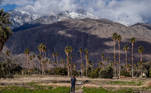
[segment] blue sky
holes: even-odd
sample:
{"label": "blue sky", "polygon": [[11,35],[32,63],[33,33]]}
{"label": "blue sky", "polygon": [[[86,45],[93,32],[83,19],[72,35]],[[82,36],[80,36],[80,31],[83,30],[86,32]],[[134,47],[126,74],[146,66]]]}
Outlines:
{"label": "blue sky", "polygon": [[5,11],[9,11],[14,9],[18,6],[14,4],[5,4],[7,5],[0,6],[1,9],[2,7]]}
{"label": "blue sky", "polygon": [[48,15],[57,13],[61,11],[65,11],[67,10],[72,11],[80,8],[85,10],[93,15],[98,17],[99,18],[104,18],[127,25],[131,25],[139,22],[143,23],[148,22],[150,22],[151,18],[151,11],[150,13],[151,5],[151,0],[0,0],[0,8],[4,8],[7,11],[19,8],[19,10],[28,12],[31,14],[37,14],[42,16],[43,15]]}

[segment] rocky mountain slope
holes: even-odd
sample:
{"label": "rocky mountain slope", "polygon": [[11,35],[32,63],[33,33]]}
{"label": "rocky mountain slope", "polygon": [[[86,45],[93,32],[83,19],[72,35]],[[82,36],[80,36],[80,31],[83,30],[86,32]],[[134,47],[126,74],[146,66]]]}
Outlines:
{"label": "rocky mountain slope", "polygon": [[[46,44],[47,48],[47,56],[51,57],[51,52],[55,51],[59,53],[60,57],[65,58],[64,49],[68,45],[73,47],[73,59],[74,61],[78,61],[79,57],[79,51],[78,53],[79,48],[86,48],[89,50],[90,60],[93,61],[97,62],[101,59],[101,54],[104,53],[105,55],[106,60],[108,60],[112,61],[113,57],[113,49],[112,34],[115,32],[121,35],[122,36],[121,49],[123,49],[124,44],[129,44],[130,46],[129,40],[130,38],[135,37],[137,41],[136,42],[134,52],[135,50],[135,61],[139,61],[139,56],[137,52],[137,49],[139,45],[143,45],[145,48],[144,56],[146,61],[151,59],[151,49],[150,51],[151,43],[151,25],[147,24],[138,24],[131,26],[128,27],[121,24],[110,21],[111,20],[102,19],[96,20],[98,19],[91,19],[87,18],[83,19],[75,19],[69,18],[71,19],[65,19],[61,21],[50,24],[39,24],[39,25],[15,32],[14,32],[13,36],[9,39],[6,45],[13,53],[18,54],[23,53],[26,48],[28,48],[32,51],[36,53],[38,53],[37,46],[41,43],[42,43]],[[122,61],[124,61],[124,52],[121,53],[122,57]],[[130,51],[129,53],[129,61],[130,59]]]}

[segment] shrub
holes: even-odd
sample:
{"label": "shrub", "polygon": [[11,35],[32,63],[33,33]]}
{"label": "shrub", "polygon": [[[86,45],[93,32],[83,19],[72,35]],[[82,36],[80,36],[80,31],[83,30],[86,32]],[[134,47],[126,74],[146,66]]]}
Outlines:
{"label": "shrub", "polygon": [[100,77],[103,78],[112,78],[113,76],[113,68],[110,66],[108,67],[104,70],[100,71]]}
{"label": "shrub", "polygon": [[124,69],[124,70],[121,71],[121,75],[123,76],[130,77],[131,76],[130,73],[131,72],[129,72]]}
{"label": "shrub", "polygon": [[21,73],[22,67],[20,67],[20,66],[9,61],[7,62],[0,62],[0,78],[13,78],[13,74],[14,75],[18,73]]}
{"label": "shrub", "polygon": [[54,70],[53,73],[53,74],[58,75],[67,75],[67,70],[68,69],[59,67],[57,68],[52,69]]}
{"label": "shrub", "polygon": [[98,72],[95,70],[91,71],[88,75],[88,77],[94,78],[98,78],[99,76]]}
{"label": "shrub", "polygon": [[72,71],[72,75],[79,76],[80,74],[80,73],[74,70]]}

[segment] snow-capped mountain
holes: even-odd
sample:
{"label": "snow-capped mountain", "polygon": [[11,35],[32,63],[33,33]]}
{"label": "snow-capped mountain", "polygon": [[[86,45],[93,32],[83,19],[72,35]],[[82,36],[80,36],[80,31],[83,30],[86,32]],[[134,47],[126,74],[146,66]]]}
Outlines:
{"label": "snow-capped mountain", "polygon": [[[58,21],[62,21],[62,20],[71,18],[73,19],[77,19],[75,18],[79,19],[88,18],[97,19],[97,17],[96,17],[90,13],[86,12],[85,10],[79,9],[75,11],[64,11],[54,14],[54,13],[47,15],[40,15],[30,11],[33,10],[31,11],[33,11],[35,10],[30,7],[25,7],[27,8],[25,9],[15,9],[15,10],[10,12],[11,16],[12,27],[13,28],[19,27],[25,24],[37,24],[35,23],[42,24],[50,24]],[[29,11],[27,11],[29,8],[32,9]]]}

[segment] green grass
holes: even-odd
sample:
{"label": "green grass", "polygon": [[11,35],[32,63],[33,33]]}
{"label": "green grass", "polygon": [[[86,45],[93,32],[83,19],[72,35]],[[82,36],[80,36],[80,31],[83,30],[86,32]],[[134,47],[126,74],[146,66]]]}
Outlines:
{"label": "green grass", "polygon": [[6,87],[0,90],[0,93],[69,93],[69,88],[65,87],[56,87],[58,88],[46,87],[45,88],[43,87],[38,86],[41,88],[37,89],[39,88],[32,89],[23,87]]}
{"label": "green grass", "polygon": [[118,85],[133,85],[138,86],[142,85],[142,81],[109,81],[111,82],[107,82],[107,84]]}
{"label": "green grass", "polygon": [[133,90],[131,89],[123,89],[114,91],[110,90],[107,90],[103,88],[84,88],[83,91],[84,89],[84,93],[133,93]]}
{"label": "green grass", "polygon": [[84,93],[109,93],[109,91],[102,88],[83,88]]}

